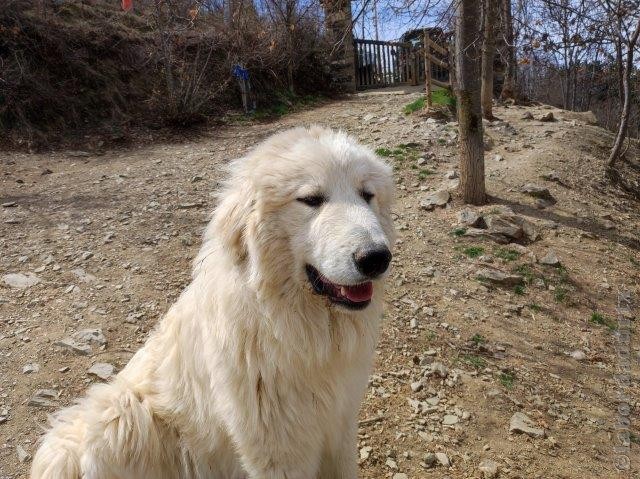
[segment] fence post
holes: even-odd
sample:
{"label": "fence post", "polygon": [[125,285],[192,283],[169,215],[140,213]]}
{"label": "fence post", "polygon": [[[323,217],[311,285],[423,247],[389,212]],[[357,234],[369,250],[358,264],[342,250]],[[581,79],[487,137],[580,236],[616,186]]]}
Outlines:
{"label": "fence post", "polygon": [[427,108],[432,108],[432,94],[431,75],[431,71],[429,34],[425,28],[423,37],[424,51],[425,77],[425,81]]}

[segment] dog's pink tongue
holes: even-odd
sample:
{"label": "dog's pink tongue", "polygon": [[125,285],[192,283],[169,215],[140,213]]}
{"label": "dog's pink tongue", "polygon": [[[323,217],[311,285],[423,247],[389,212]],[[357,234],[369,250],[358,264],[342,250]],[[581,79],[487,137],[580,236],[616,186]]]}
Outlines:
{"label": "dog's pink tongue", "polygon": [[371,282],[368,282],[353,286],[342,286],[340,291],[342,295],[352,302],[363,302],[367,301],[371,299],[373,294],[373,286]]}

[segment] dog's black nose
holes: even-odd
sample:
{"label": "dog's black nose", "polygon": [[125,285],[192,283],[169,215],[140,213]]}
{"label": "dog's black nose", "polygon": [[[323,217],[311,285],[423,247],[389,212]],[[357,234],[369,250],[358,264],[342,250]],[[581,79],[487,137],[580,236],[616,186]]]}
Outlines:
{"label": "dog's black nose", "polygon": [[392,255],[388,248],[384,246],[370,249],[359,249],[354,254],[354,259],[356,266],[360,273],[370,278],[374,278],[384,273],[388,268]]}

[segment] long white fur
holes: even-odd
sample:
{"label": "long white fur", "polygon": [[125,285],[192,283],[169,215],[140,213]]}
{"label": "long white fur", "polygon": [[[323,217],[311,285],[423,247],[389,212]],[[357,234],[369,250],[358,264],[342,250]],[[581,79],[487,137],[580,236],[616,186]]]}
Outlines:
{"label": "long white fur", "polygon": [[[357,416],[372,362],[383,304],[383,279],[375,280],[371,305],[359,312],[331,305],[326,297],[314,294],[305,275],[305,264],[311,263],[328,279],[341,285],[363,282],[351,259],[356,247],[373,243],[394,244],[390,211],[393,189],[390,167],[347,135],[318,127],[293,129],[273,136],[231,166],[229,178],[204,237],[204,244],[194,263],[193,280],[129,363],[111,383],[92,386],[77,404],[55,414],[32,464],[32,479],[159,479],[166,478],[255,479],[356,479]],[[328,199],[320,209],[307,206],[295,198],[320,192]],[[375,195],[369,205],[360,197],[363,187]]]}

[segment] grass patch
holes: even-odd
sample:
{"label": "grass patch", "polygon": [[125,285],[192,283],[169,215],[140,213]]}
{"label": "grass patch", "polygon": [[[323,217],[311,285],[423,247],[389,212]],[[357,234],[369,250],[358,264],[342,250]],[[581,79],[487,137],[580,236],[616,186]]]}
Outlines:
{"label": "grass patch", "polygon": [[458,237],[464,236],[464,235],[467,231],[467,229],[465,228],[457,228],[452,231],[453,236]]}
{"label": "grass patch", "polygon": [[522,254],[518,251],[513,249],[503,248],[498,248],[494,253],[495,256],[509,262],[517,260]]}
{"label": "grass patch", "polygon": [[403,110],[406,115],[408,115],[420,110],[424,109],[426,101],[426,97],[421,97],[410,103],[404,106]]}
{"label": "grass patch", "polygon": [[257,120],[265,120],[283,116],[306,107],[312,106],[322,101],[324,97],[316,95],[312,95],[298,96],[289,92],[280,92],[275,96],[275,100],[273,104],[269,106],[257,109],[252,113],[250,118]]}
{"label": "grass patch", "polygon": [[515,268],[516,272],[523,276],[526,282],[530,283],[535,279],[535,275],[533,271],[530,266],[526,265],[520,265]]}
{"label": "grass patch", "polygon": [[377,148],[375,151],[376,154],[382,157],[389,157],[392,155],[392,151],[391,150],[387,148],[381,147],[382,148]]}
{"label": "grass patch", "polygon": [[433,171],[425,169],[421,169],[419,172],[418,176],[420,180],[424,180],[425,179],[429,176],[433,174]]}
{"label": "grass patch", "polygon": [[487,364],[486,360],[481,357],[474,355],[467,354],[463,356],[463,361],[477,369],[481,369],[485,368]]}
{"label": "grass patch", "polygon": [[530,310],[535,312],[539,312],[543,309],[542,308],[539,304],[535,303],[531,303],[533,304],[529,304],[528,306]]}
{"label": "grass patch", "polygon": [[431,94],[432,103],[435,104],[442,105],[450,107],[456,107],[456,100],[455,95],[448,89],[442,88],[439,88],[432,90],[432,96]]}
{"label": "grass patch", "polygon": [[481,344],[486,342],[486,338],[481,335],[477,333],[471,338],[471,341],[475,343],[476,346],[479,346]]}
{"label": "grass patch", "polygon": [[524,295],[525,293],[525,287],[522,285],[516,285],[514,288],[514,293],[517,295]]}
{"label": "grass patch", "polygon": [[610,330],[614,330],[617,328],[615,323],[612,319],[608,318],[600,313],[596,312],[593,312],[590,318],[590,322],[599,325],[608,327]]}
{"label": "grass patch", "polygon": [[556,302],[560,302],[560,303],[564,302],[567,298],[569,291],[568,289],[562,286],[557,286],[554,291],[554,298]]}
{"label": "grass patch", "polygon": [[504,372],[500,374],[499,379],[501,384],[507,389],[512,389],[514,385],[515,376],[513,373],[509,372]]}
{"label": "grass patch", "polygon": [[475,258],[480,256],[485,253],[484,252],[484,248],[477,246],[473,246],[464,249],[463,252],[467,257],[471,258]]}

